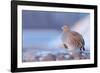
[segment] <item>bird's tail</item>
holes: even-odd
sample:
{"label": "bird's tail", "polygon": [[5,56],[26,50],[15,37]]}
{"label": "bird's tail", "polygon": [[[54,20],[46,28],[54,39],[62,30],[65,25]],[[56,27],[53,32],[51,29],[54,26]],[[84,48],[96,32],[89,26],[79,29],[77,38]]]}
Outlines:
{"label": "bird's tail", "polygon": [[85,47],[83,45],[83,51],[85,51]]}
{"label": "bird's tail", "polygon": [[84,51],[85,51],[85,47],[84,46],[80,49]]}

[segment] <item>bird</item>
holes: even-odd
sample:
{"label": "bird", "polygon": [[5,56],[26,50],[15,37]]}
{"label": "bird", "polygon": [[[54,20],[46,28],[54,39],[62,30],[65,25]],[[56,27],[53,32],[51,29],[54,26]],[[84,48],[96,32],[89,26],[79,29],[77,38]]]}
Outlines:
{"label": "bird", "polygon": [[75,31],[73,31],[66,25],[65,24],[62,28],[63,31],[62,36],[62,41],[64,48],[66,48],[69,52],[70,55],[73,56],[74,59],[80,59],[81,52],[82,50],[85,51],[84,44],[85,46],[85,42],[83,36],[79,33]]}

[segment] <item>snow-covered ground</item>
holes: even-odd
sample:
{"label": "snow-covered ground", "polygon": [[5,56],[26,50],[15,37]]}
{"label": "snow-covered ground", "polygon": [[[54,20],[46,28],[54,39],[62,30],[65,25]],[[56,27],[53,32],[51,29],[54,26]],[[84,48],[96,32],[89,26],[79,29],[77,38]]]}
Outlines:
{"label": "snow-covered ground", "polygon": [[[73,60],[73,58],[68,54],[67,50],[63,48],[58,48],[60,49],[48,49],[50,50],[42,49],[28,49],[28,50],[23,52],[23,62],[31,62],[44,61],[50,61],[63,60]],[[82,54],[81,60],[82,59],[89,59],[90,58],[90,54],[89,50],[85,50],[87,51],[83,51]]]}

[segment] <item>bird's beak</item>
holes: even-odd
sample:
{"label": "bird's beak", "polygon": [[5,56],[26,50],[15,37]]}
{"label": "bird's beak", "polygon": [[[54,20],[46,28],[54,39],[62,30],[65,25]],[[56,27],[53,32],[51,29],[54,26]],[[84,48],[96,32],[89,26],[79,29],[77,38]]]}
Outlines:
{"label": "bird's beak", "polygon": [[65,27],[61,27],[62,31],[64,28]]}

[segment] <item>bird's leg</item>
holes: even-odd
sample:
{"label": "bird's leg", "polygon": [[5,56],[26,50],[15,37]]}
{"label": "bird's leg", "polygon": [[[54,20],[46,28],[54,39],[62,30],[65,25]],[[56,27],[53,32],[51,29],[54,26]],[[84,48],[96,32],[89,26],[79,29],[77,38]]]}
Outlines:
{"label": "bird's leg", "polygon": [[66,44],[63,45],[65,46],[63,47],[68,48]]}

